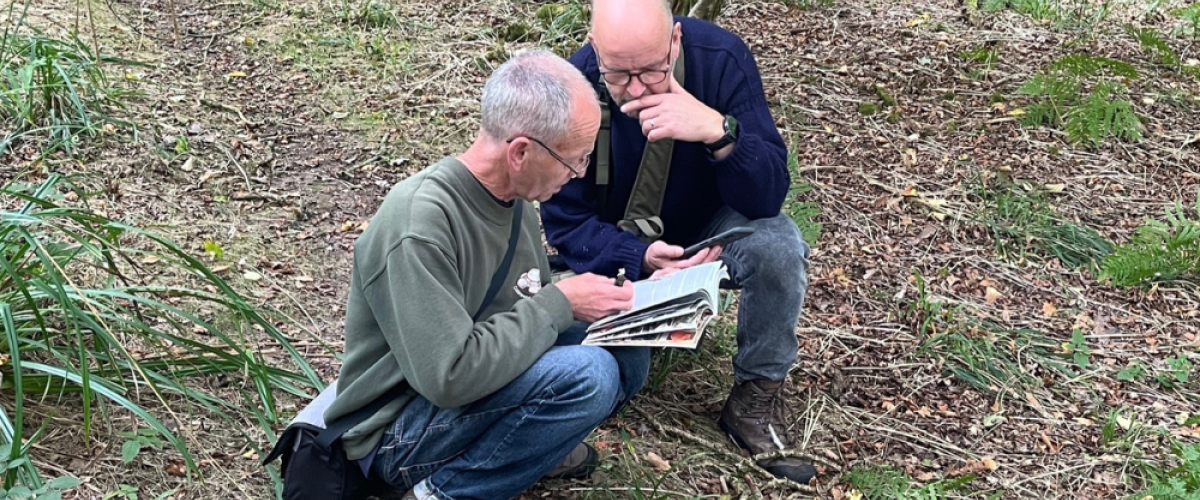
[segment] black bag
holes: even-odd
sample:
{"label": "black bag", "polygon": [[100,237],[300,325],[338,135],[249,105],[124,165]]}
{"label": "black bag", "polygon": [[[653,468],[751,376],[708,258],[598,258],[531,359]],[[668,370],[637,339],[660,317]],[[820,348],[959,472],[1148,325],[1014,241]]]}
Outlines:
{"label": "black bag", "polygon": [[388,485],[379,478],[365,478],[358,464],[346,458],[340,438],[327,446],[320,443],[319,437],[323,430],[310,424],[299,423],[289,426],[279,440],[282,447],[277,446],[267,458],[265,463],[272,461],[276,457],[282,457],[281,474],[284,479],[283,500],[359,500],[374,495],[384,495],[389,489]]}
{"label": "black bag", "polygon": [[[346,457],[341,438],[344,433],[373,415],[388,403],[403,395],[409,387],[405,384],[391,389],[368,405],[329,423],[325,428],[302,421],[294,421],[285,429],[264,461],[263,466],[281,457],[281,475],[284,481],[283,500],[361,500],[374,495],[386,495],[391,487],[379,478],[365,477],[359,464]],[[518,200],[515,204],[508,249],[499,267],[494,274],[485,296],[473,317],[476,321],[498,293],[510,269],[522,224],[523,201]],[[336,381],[326,388],[310,405],[317,415],[315,420],[324,421],[320,416],[336,396]]]}

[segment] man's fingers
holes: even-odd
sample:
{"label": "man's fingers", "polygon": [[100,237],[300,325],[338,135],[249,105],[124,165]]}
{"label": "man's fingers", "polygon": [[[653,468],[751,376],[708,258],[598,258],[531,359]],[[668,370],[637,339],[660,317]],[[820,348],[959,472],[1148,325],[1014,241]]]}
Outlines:
{"label": "man's fingers", "polygon": [[663,94],[653,94],[651,95],[646,95],[628,102],[621,106],[621,112],[628,114],[633,114],[639,112],[644,109],[656,106],[662,103],[663,99]]}
{"label": "man's fingers", "polygon": [[684,88],[677,80],[674,74],[674,70],[670,74],[670,83],[669,92],[676,94],[686,94],[691,95]]}

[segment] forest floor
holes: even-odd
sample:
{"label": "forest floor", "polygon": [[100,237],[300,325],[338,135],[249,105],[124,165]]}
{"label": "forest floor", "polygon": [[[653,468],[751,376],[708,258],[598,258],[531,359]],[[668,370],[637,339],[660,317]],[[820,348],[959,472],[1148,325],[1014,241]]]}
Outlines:
{"label": "forest floor", "polygon": [[[787,399],[798,449],[819,462],[822,473],[811,488],[770,481],[714,425],[730,386],[735,305],[725,312],[696,352],[657,352],[650,385],[627,411],[588,438],[602,451],[603,469],[589,480],[541,482],[522,498],[861,498],[1129,498],[1173,463],[1171,443],[1198,441],[1200,286],[1184,280],[1123,289],[1101,278],[1096,265],[1071,263],[1046,227],[1090,227],[1104,242],[1123,243],[1149,217],[1161,220],[1175,201],[1194,206],[1200,181],[1200,45],[1166,3],[1151,11],[1145,2],[1115,2],[1101,19],[1097,2],[983,2],[1004,9],[966,14],[954,1],[734,0],[715,21],[745,38],[757,58],[773,113],[794,157],[795,198],[786,206],[804,217],[815,237],[807,300],[797,332],[801,347]],[[92,3],[95,38],[105,52],[148,64],[110,68],[117,84],[139,93],[116,115],[129,124],[86,144],[78,159],[52,157],[33,170],[83,174],[100,193],[93,200],[108,216],[169,235],[199,256],[208,241],[220,244],[229,280],[263,306],[288,311],[313,337],[300,343],[325,381],[336,377],[353,243],[392,184],[466,146],[478,126],[478,94],[487,76],[508,51],[540,44],[569,54],[587,27],[581,21],[537,16],[537,2],[307,0],[110,0]],[[96,498],[136,490],[139,498],[269,498],[274,482],[256,459],[271,438],[249,419],[236,433],[229,423],[212,424],[199,442],[203,482],[172,475],[170,452],[144,453],[128,466],[119,459],[119,441],[56,433],[41,440],[40,464],[86,480],[69,498]],[[1109,100],[1127,100],[1140,118],[1140,140],[1109,138],[1093,145],[1052,126],[1022,126],[1038,98],[1017,92],[1025,82],[1060,58],[1077,52],[1127,62],[1138,74],[1108,77],[1120,88]],[[31,20],[50,32],[72,30],[80,15],[76,2],[35,0]],[[1159,32],[1178,58],[1170,65],[1123,28],[1129,23]],[[17,150],[10,165],[28,166],[37,152]],[[303,400],[286,400],[283,408],[293,413]],[[1049,12],[1018,9],[1033,4],[1051,6]]]}

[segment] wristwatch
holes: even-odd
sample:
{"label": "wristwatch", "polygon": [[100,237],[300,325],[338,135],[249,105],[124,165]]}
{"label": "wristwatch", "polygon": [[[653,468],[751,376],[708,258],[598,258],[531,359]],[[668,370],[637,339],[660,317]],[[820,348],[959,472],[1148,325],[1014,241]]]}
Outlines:
{"label": "wristwatch", "polygon": [[737,121],[733,115],[725,115],[723,123],[724,135],[719,139],[712,143],[706,143],[705,146],[710,153],[713,153],[736,141],[738,136],[738,126]]}

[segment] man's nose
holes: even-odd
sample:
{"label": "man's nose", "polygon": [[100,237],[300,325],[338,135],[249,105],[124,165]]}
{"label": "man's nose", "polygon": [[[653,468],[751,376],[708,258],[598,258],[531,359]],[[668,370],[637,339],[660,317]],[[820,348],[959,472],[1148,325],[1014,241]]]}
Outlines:
{"label": "man's nose", "polygon": [[639,98],[646,92],[647,88],[637,77],[633,77],[627,85],[627,92],[635,98]]}

